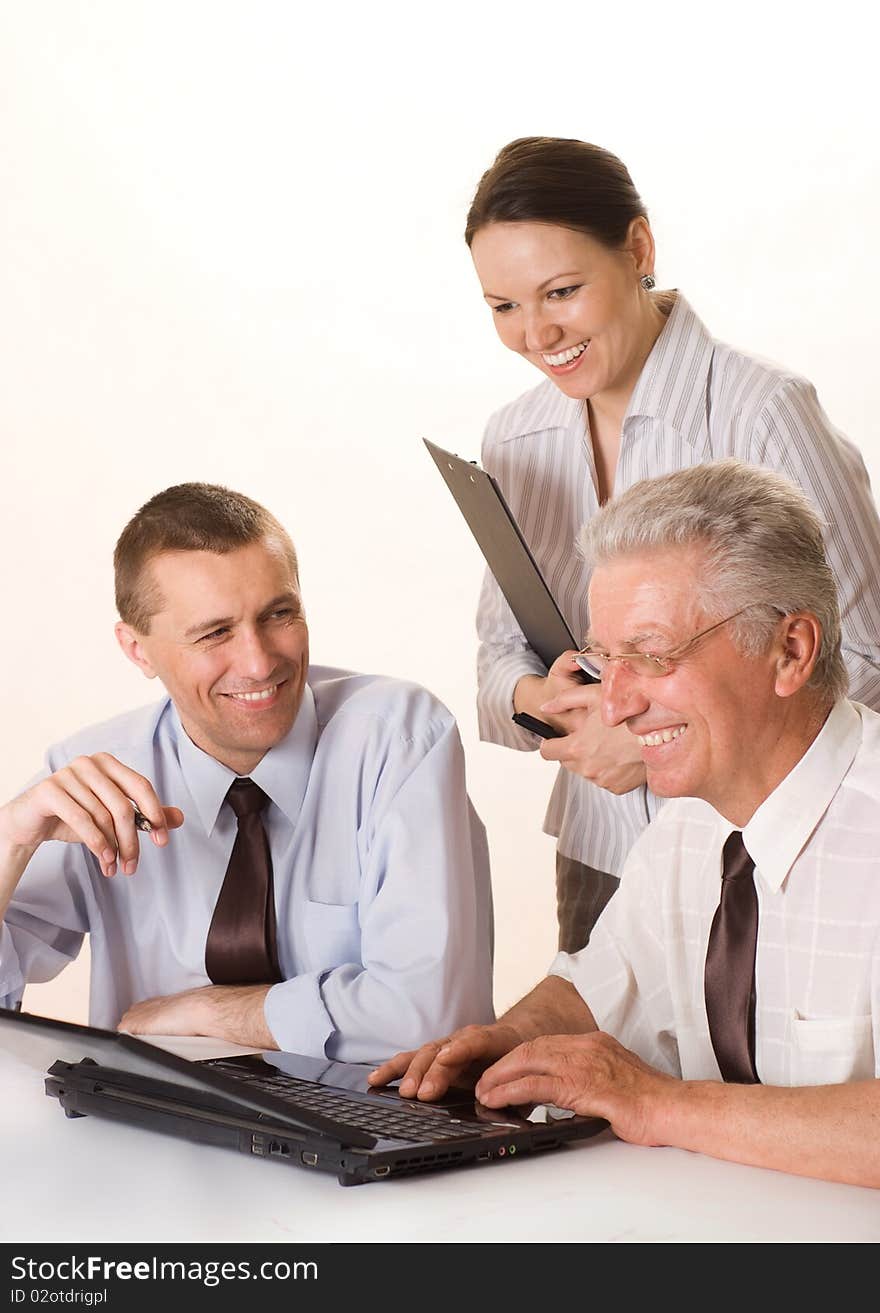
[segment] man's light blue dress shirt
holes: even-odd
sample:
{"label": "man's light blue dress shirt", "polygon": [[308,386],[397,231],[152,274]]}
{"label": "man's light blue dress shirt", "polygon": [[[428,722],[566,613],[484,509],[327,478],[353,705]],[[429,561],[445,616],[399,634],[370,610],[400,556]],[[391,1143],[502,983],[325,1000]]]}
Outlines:
{"label": "man's light blue dress shirt", "polygon": [[[463,751],[454,719],[442,703],[417,684],[313,666],[295,724],[285,740],[265,755],[251,775],[271,799],[264,816],[272,853],[280,964],[285,980],[269,989],[265,1007],[266,1021],[280,1049],[335,1060],[373,1062],[469,1022],[492,1019],[492,919],[486,833],[467,796]],[[237,830],[235,817],[225,798],[234,773],[191,743],[169,699],[79,732],[47,753],[47,774],[79,755],[107,751],[152,781],[163,804],[180,806],[186,819],[162,850],[143,836],[137,873],[106,879],[83,845],[44,842],[25,871],[0,931],[0,1004],[15,1006],[26,983],[49,980],[78,954],[85,932],[91,936],[91,1024],[112,1029],[129,1006],[143,999],[210,984],[203,964],[206,937]]]}

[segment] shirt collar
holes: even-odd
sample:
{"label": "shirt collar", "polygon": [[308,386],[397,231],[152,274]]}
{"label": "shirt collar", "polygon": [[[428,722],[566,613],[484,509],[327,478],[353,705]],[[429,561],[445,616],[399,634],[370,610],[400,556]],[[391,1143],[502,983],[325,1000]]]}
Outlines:
{"label": "shirt collar", "polygon": [[773,892],[777,892],[838,790],[853,761],[861,741],[861,718],[855,706],[846,699],[840,699],[831,710],[821,730],[802,758],[756,811],[742,832],[745,845],[763,880]]}
{"label": "shirt collar", "polygon": [[562,393],[551,379],[547,379],[526,395],[535,398],[535,404],[525,408],[521,418],[529,421],[525,426],[507,429],[499,440],[502,444],[520,438],[555,429],[572,430],[581,434],[585,433],[585,401],[569,397]]}
{"label": "shirt collar", "polygon": [[[708,331],[681,293],[676,290],[672,309],[641,371],[624,417],[624,430],[629,419],[641,416],[658,417],[681,433],[694,446],[704,445],[708,439],[707,401],[709,375],[714,345]],[[523,417],[529,420],[528,427],[505,432],[504,442],[547,430],[559,428],[583,433],[586,429],[584,401],[566,396],[549,378],[535,390],[536,403],[527,409]]]}
{"label": "shirt collar", "polygon": [[624,428],[629,417],[642,416],[662,419],[693,445],[699,446],[708,436],[707,401],[709,375],[714,345],[707,329],[681,294],[676,291],[672,309],[644,365],[632,394],[624,420]]}
{"label": "shirt collar", "polygon": [[[311,688],[306,684],[294,725],[282,741],[267,752],[248,777],[258,784],[292,824],[296,824],[305,796],[318,739],[315,703]],[[171,703],[172,723],[182,774],[206,833],[211,834],[231,783],[236,777],[235,773],[193,743],[183,728],[176,707]]]}

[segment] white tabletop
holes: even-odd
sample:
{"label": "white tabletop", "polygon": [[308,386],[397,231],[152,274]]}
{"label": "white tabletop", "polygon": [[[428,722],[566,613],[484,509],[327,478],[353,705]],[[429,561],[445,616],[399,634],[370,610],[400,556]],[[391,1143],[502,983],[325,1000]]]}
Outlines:
{"label": "white tabletop", "polygon": [[[0,1139],[6,1198],[0,1229],[2,1242],[202,1243],[433,1242],[577,1241],[706,1242],[877,1241],[880,1237],[880,1191],[826,1183],[722,1162],[675,1149],[633,1147],[606,1132],[589,1141],[541,1155],[345,1188],[331,1175],[210,1147],[94,1117],[66,1119],[56,1100],[44,1095],[42,1073],[5,1054],[0,1056],[0,1096],[4,1119]],[[207,1056],[207,1049],[191,1043],[173,1046],[193,1056]]]}

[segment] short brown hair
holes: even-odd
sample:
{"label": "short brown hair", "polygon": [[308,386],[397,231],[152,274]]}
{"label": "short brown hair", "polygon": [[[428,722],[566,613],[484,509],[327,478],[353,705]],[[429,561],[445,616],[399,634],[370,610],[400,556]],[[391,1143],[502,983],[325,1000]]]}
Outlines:
{"label": "short brown hair", "polygon": [[120,618],[141,633],[148,633],[152,616],[161,608],[162,600],[154,583],[144,579],[145,569],[152,559],[165,552],[186,551],[206,551],[223,554],[269,537],[276,537],[288,555],[294,574],[298,579],[298,564],[292,541],[286,531],[271,513],[251,498],[222,486],[203,483],[185,483],[170,487],[155,495],[138,510],[120,534],[114,552],[115,598]]}
{"label": "short brown hair", "polygon": [[466,220],[465,239],[469,247],[478,230],[494,222],[531,222],[562,226],[582,232],[609,248],[618,249],[625,243],[630,223],[638,217],[647,218],[647,212],[624,163],[609,151],[584,141],[551,137],[522,137],[504,146],[479,182]]}

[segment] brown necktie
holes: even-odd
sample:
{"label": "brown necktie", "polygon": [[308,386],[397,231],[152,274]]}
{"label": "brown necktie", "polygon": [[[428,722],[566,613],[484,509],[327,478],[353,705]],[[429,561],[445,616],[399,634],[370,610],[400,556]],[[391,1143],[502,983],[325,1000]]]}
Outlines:
{"label": "brown necktie", "polygon": [[721,896],[711,927],[705,964],[704,982],[706,1007],[712,1044],[723,1079],[727,1082],[760,1084],[755,1065],[755,963],[758,921],[758,902],[753,876],[754,864],[745,847],[741,832],[733,831],[724,845]]}
{"label": "brown necktie", "polygon": [[249,984],[277,982],[282,979],[277,960],[276,929],[271,858],[261,814],[268,801],[267,795],[249,778],[235,779],[228,792],[227,800],[238,818],[238,831],[208,933],[205,954],[206,972],[215,984]]}

